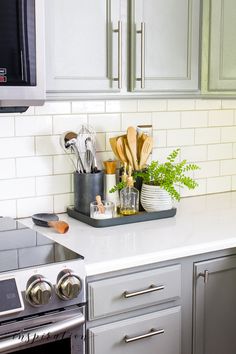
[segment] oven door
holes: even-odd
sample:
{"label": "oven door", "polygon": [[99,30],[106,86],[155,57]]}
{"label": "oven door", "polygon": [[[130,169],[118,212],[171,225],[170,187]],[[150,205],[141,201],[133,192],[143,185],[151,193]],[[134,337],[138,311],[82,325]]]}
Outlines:
{"label": "oven door", "polygon": [[74,307],[68,310],[63,309],[59,311],[28,318],[12,322],[2,323],[0,327],[0,353],[40,354],[44,353],[71,354],[84,354],[84,326],[85,318],[83,312],[83,308]]}

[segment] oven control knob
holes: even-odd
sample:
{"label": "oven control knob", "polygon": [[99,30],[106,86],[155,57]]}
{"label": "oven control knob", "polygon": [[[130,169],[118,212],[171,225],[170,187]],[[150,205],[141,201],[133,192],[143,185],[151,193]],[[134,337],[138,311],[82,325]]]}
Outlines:
{"label": "oven control knob", "polygon": [[50,282],[42,276],[40,275],[34,275],[29,279],[27,283],[26,296],[27,301],[32,305],[37,306],[45,305],[48,304],[52,296],[52,286]]}
{"label": "oven control knob", "polygon": [[73,299],[77,297],[81,290],[82,286],[80,278],[76,275],[70,270],[69,269],[65,269],[58,274],[57,281],[56,291],[58,296],[62,299],[65,300],[69,300]]}

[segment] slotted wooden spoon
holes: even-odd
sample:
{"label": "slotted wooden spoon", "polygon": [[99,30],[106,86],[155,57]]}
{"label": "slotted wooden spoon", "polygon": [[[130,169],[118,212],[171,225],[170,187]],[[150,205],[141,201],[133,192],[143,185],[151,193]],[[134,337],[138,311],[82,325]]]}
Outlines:
{"label": "slotted wooden spoon", "polygon": [[115,156],[119,161],[120,159],[120,157],[117,151],[116,143],[117,139],[117,137],[113,137],[109,139],[110,144],[113,152]]}
{"label": "slotted wooden spoon", "polygon": [[152,150],[153,146],[153,138],[149,136],[148,135],[144,142],[142,147],[140,157],[140,161],[139,166],[141,170],[144,166]]}

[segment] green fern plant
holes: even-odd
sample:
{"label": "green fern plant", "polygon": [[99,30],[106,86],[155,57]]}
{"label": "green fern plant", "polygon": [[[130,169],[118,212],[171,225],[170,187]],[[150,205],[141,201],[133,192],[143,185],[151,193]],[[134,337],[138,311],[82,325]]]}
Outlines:
{"label": "green fern plant", "polygon": [[135,172],[134,176],[135,178],[140,177],[145,184],[159,186],[164,189],[170,194],[172,198],[179,201],[180,199],[180,195],[176,188],[177,186],[181,187],[185,186],[189,189],[193,189],[198,186],[197,182],[190,177],[185,175],[186,172],[198,170],[199,166],[192,164],[188,164],[186,160],[176,163],[176,159],[179,155],[180,149],[175,149],[167,158],[167,162],[163,163],[159,163],[158,161],[152,161],[148,167],[144,170],[139,172]]}

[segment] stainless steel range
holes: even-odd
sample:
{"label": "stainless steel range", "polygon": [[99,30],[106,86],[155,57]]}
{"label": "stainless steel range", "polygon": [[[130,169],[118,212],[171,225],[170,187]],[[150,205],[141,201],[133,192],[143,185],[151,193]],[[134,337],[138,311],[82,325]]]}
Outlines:
{"label": "stainless steel range", "polygon": [[26,354],[47,353],[51,351],[66,354],[84,354],[85,288],[85,270],[83,257],[46,237],[26,227],[21,223],[10,218],[0,218],[0,353],[12,353],[19,352]]}

